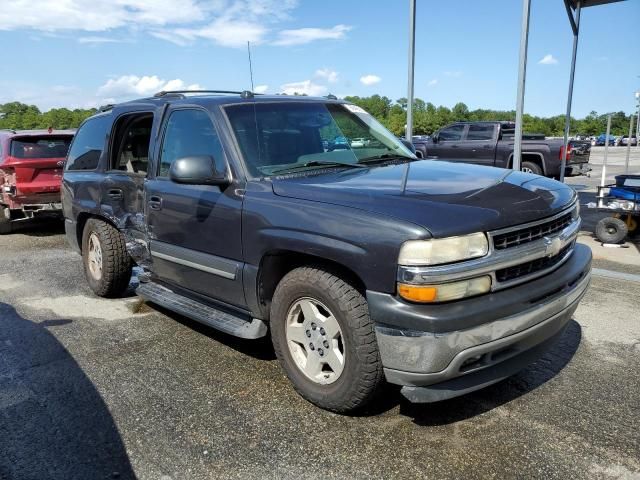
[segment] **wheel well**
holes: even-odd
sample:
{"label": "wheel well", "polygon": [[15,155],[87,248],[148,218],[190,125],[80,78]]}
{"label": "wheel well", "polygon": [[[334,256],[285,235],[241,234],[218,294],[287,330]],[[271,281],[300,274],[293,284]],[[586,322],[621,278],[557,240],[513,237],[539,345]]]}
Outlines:
{"label": "wheel well", "polygon": [[261,262],[258,275],[258,293],[260,304],[265,309],[265,313],[268,313],[271,300],[278,284],[285,275],[296,268],[306,266],[310,266],[329,271],[349,283],[361,293],[364,295],[366,290],[365,284],[355,272],[339,263],[319,257],[307,254],[289,251],[279,251],[270,253],[264,256]]}
{"label": "wheel well", "polygon": [[118,228],[111,221],[104,217],[96,215],[89,213],[83,212],[78,215],[77,221],[76,232],[77,243],[82,253],[82,245],[84,229],[86,224],[88,220],[93,218],[102,221],[111,225],[115,228]]}
{"label": "wheel well", "polygon": [[[527,161],[535,164],[539,166],[543,173],[547,173],[546,172],[544,164],[540,155],[535,153],[522,153],[521,158],[521,162]],[[509,168],[513,168],[513,153],[509,160]]]}

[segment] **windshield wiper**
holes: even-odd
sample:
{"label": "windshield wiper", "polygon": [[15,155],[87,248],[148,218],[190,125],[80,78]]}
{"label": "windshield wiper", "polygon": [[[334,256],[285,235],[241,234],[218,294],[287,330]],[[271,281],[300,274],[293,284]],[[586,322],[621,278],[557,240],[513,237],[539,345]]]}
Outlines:
{"label": "windshield wiper", "polygon": [[358,161],[359,164],[369,164],[386,162],[386,161],[398,159],[408,160],[412,161],[418,159],[416,158],[408,157],[403,155],[399,155],[387,153],[383,154],[364,158]]}
{"label": "windshield wiper", "polygon": [[286,173],[295,171],[309,167],[321,166],[334,167],[361,168],[366,168],[366,166],[355,163],[336,162],[330,161],[317,161],[313,160],[315,161],[310,161],[303,164],[297,165],[276,170],[270,173],[273,174]]}

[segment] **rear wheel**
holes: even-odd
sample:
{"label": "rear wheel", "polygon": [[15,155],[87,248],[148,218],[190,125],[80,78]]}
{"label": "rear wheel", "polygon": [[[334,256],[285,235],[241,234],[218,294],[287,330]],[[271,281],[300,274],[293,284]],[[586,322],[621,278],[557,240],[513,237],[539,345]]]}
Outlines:
{"label": "rear wheel", "polygon": [[625,222],[619,218],[609,217],[605,217],[598,222],[596,226],[596,236],[601,242],[615,244],[620,243],[624,240],[628,233],[628,228]]}
{"label": "rear wheel", "polygon": [[118,297],[127,289],[132,273],[132,260],[127,252],[124,238],[118,230],[108,223],[95,219],[89,219],[86,224],[83,233],[82,252],[85,275],[90,287],[96,295],[103,297]]}
{"label": "rear wheel", "polygon": [[283,368],[299,394],[312,403],[322,408],[341,413],[352,411],[366,405],[375,395],[383,380],[382,365],[377,345],[374,327],[369,315],[366,300],[353,286],[332,273],[317,268],[303,267],[289,272],[281,281],[274,294],[271,311],[271,335],[276,354]]}
{"label": "rear wheel", "polygon": [[12,224],[8,208],[3,208],[5,207],[0,206],[0,234],[7,234],[12,232]]}
{"label": "rear wheel", "polygon": [[539,165],[533,162],[529,161],[523,161],[521,165],[521,171],[538,175],[542,175],[542,170]]}

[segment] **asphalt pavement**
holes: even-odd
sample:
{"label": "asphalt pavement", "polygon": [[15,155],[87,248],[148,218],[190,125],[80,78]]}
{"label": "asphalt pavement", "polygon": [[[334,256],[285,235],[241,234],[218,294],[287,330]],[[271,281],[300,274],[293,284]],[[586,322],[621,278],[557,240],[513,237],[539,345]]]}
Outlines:
{"label": "asphalt pavement", "polygon": [[[357,417],[334,415],[310,405],[295,393],[278,364],[268,341],[248,341],[232,338],[184,318],[141,302],[131,290],[124,299],[100,300],[91,293],[82,275],[80,257],[66,246],[60,224],[38,225],[0,239],[0,479],[119,479],[336,478],[591,478],[640,479],[640,316],[637,309],[640,296],[640,254],[634,244],[625,249],[606,249],[592,239],[587,221],[581,240],[595,250],[597,275],[560,342],[538,362],[506,381],[464,397],[430,405],[413,405],[402,399],[397,388],[387,387],[374,405]],[[588,193],[592,179],[581,177],[569,181]],[[605,272],[627,273],[622,278]]]}

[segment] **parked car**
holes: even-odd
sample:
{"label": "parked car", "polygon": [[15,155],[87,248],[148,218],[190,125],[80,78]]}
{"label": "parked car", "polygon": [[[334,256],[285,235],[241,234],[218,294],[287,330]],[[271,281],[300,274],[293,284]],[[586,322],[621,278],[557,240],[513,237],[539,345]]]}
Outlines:
{"label": "parked car", "polygon": [[624,135],[621,139],[621,145],[626,147],[629,143],[632,146],[637,146],[637,144],[638,144],[636,135],[632,135],[630,140],[629,142],[629,137],[628,135]]}
{"label": "parked car", "polygon": [[[445,127],[436,132],[427,140],[413,140],[420,157],[466,163],[470,163],[507,168],[511,168],[514,148],[514,132],[515,124],[511,122],[456,122]],[[563,139],[547,139],[542,134],[524,134],[523,138],[521,171],[557,178],[560,174],[562,154],[564,148]],[[589,162],[591,145],[589,141],[571,140],[568,147],[565,176],[587,174],[591,169]]]}
{"label": "parked car", "polygon": [[[596,142],[595,141],[596,146],[604,146],[606,142],[607,135],[606,134],[602,134],[597,137]],[[608,140],[610,146],[613,146],[615,142],[615,138],[613,135],[609,135]]]}
{"label": "parked car", "polygon": [[48,129],[24,131],[8,130],[0,130],[0,234],[10,233],[16,223],[35,217],[48,215],[61,216],[60,189],[64,160],[74,132]]}
{"label": "parked car", "polygon": [[351,139],[350,144],[351,148],[363,148],[369,146],[370,142],[370,140],[366,138],[358,137],[360,138],[355,138]]}
{"label": "parked car", "polygon": [[[156,96],[114,106],[83,122],[68,154],[63,183],[63,205],[68,242],[81,254],[88,284],[98,296],[118,296],[128,287],[134,263],[142,268],[137,294],[147,300],[240,338],[256,339],[270,334],[277,357],[296,390],[312,403],[331,411],[348,412],[369,403],[384,380],[402,386],[402,394],[413,402],[433,402],[471,392],[509,376],[537,359],[562,333],[590,283],[591,249],[576,242],[580,224],[577,194],[571,187],[543,177],[482,166],[417,159],[400,141],[363,110],[345,101],[310,97],[258,96],[245,92],[190,96],[182,92],[162,92]],[[327,151],[321,143],[339,127],[347,124],[356,137],[376,139],[366,148]]]}

